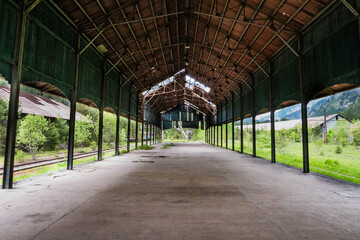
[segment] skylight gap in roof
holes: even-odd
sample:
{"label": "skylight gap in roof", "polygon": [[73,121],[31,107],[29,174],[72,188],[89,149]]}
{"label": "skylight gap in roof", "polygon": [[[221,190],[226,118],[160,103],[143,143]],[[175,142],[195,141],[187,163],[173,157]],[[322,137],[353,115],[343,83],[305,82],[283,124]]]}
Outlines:
{"label": "skylight gap in roof", "polygon": [[174,77],[172,76],[167,79],[161,82],[154,86],[150,89],[143,92],[142,94],[145,95],[149,94],[159,89],[159,88],[164,86],[174,81]]}
{"label": "skylight gap in roof", "polygon": [[186,76],[186,87],[190,88],[192,91],[194,88],[194,86],[196,86],[201,89],[207,93],[211,92],[210,91],[210,87],[207,86],[203,84],[191,77],[187,75]]}

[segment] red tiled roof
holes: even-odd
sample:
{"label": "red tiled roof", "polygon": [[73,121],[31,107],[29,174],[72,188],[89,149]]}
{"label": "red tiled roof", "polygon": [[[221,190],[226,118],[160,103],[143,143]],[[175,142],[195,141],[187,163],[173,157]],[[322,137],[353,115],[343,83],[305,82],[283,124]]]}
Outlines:
{"label": "red tiled roof", "polygon": [[[22,113],[27,114],[40,115],[51,118],[60,118],[68,120],[70,119],[70,108],[64,104],[58,102],[54,100],[44,97],[21,91],[20,92],[20,96],[19,109]],[[0,98],[8,102],[10,94],[10,90],[8,87],[0,86]],[[77,112],[76,113],[76,121],[88,121],[88,119],[83,115]]]}

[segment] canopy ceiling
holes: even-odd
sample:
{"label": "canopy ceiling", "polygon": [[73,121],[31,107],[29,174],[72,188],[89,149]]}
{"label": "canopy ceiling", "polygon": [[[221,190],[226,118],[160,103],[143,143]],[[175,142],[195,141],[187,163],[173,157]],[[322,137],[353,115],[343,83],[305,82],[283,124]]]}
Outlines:
{"label": "canopy ceiling", "polygon": [[[76,0],[70,1],[62,0],[55,2],[70,18],[77,26],[81,32],[85,33],[98,49],[104,53],[139,91],[143,92],[181,71],[210,88],[208,93],[204,91],[201,95],[208,101],[200,101],[196,98],[188,98],[188,90],[181,92],[183,100],[191,101],[203,111],[208,112],[209,101],[215,104],[219,103],[261,65],[269,59],[292,38],[307,25],[332,1],[328,0],[247,0],[137,0],[133,1],[123,0]],[[160,111],[166,110],[181,104],[178,94],[161,94],[148,102]],[[171,101],[171,96],[177,100]]]}

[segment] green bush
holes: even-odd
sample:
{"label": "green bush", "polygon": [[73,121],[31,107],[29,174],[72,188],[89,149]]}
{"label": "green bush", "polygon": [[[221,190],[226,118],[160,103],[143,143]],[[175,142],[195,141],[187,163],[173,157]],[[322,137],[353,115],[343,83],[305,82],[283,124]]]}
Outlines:
{"label": "green bush", "polygon": [[316,150],[316,151],[320,151],[321,148],[324,144],[322,139],[319,139],[315,141],[314,142]]}
{"label": "green bush", "polygon": [[[90,143],[92,135],[93,127],[94,129],[94,124],[90,122],[78,121],[76,121],[75,126],[75,138],[74,136],[76,146],[84,147],[84,145],[88,145]],[[89,115],[87,117],[91,122],[91,116]]]}
{"label": "green bush", "polygon": [[94,141],[93,140],[90,144],[90,147],[92,151],[95,151],[98,147],[96,142]]}
{"label": "green bush", "polygon": [[6,136],[6,128],[8,112],[8,103],[7,101],[3,101],[0,97],[0,151],[2,152],[5,146]]}
{"label": "green bush", "polygon": [[355,146],[360,146],[360,122],[355,123],[353,124],[357,124],[357,127],[353,130],[352,135],[353,133],[353,142]]}
{"label": "green bush", "polygon": [[172,143],[167,143],[163,145],[162,148],[163,149],[168,149],[168,147],[173,146],[175,145]]}
{"label": "green bush", "polygon": [[339,166],[340,165],[338,161],[336,160],[327,159],[326,161],[325,159],[325,164],[331,166]]}
{"label": "green bush", "polygon": [[343,149],[339,146],[338,145],[335,151],[336,154],[341,154],[343,150],[341,150]]}
{"label": "green bush", "polygon": [[55,150],[55,149],[60,143],[60,135],[59,130],[55,124],[54,123],[50,123],[48,119],[48,126],[46,130],[45,129],[44,134],[46,138],[45,143],[43,149],[48,151]]}
{"label": "green bush", "polygon": [[34,115],[28,115],[21,120],[18,132],[17,139],[18,144],[19,144],[31,154],[34,160],[36,155],[47,141],[45,133],[47,132],[49,127],[49,123],[44,116]]}
{"label": "green bush", "polygon": [[15,155],[15,160],[21,163],[24,162],[26,154],[21,150],[18,150]]}
{"label": "green bush", "polygon": [[109,149],[109,147],[108,143],[104,142],[103,141],[102,149],[105,150]]}
{"label": "green bush", "polygon": [[149,145],[145,144],[144,145],[140,146],[142,145],[138,146],[138,150],[149,150],[153,149],[153,147]]}

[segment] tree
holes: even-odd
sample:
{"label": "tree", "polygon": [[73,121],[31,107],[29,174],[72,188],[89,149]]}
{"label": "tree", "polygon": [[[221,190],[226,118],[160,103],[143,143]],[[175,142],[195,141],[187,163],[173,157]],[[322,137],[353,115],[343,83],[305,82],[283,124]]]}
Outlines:
{"label": "tree", "polygon": [[359,122],[353,124],[356,126],[353,130],[352,132],[353,136],[353,142],[355,146],[360,146],[360,121],[357,121]]}
{"label": "tree", "polygon": [[22,145],[32,156],[32,159],[35,159],[36,155],[39,151],[46,141],[46,136],[43,134],[49,129],[49,122],[43,116],[35,115],[28,115],[21,120],[18,132],[17,139],[18,144]]}
{"label": "tree", "polygon": [[347,143],[347,137],[348,139],[349,126],[350,126],[349,122],[345,121],[337,121],[333,129],[334,134],[336,141],[337,142],[341,144],[342,144],[343,148]]}
{"label": "tree", "polygon": [[67,122],[68,121],[63,119],[57,118],[53,123],[58,130],[59,132],[59,142],[62,143],[66,143],[68,140],[69,131],[69,127]]}
{"label": "tree", "polygon": [[[89,122],[81,121],[76,121],[75,125],[75,129],[74,136],[75,145],[79,146],[84,147],[84,144],[89,144],[90,142],[91,137],[93,128],[93,123]],[[91,120],[91,116],[89,115],[87,115],[87,119]]]}
{"label": "tree", "polygon": [[44,132],[46,139],[44,146],[44,149],[47,150],[54,150],[59,145],[60,141],[60,137],[59,130],[54,122],[53,123],[49,122],[48,125],[47,129]]}
{"label": "tree", "polygon": [[[104,111],[103,128],[103,142],[107,145],[104,145],[104,149],[105,148],[108,146],[113,146],[115,142],[116,134],[116,115],[111,113],[105,112]],[[99,126],[99,122],[97,121],[95,132],[98,137]]]}
{"label": "tree", "polygon": [[0,97],[0,149],[1,151],[4,147],[6,138],[6,128],[8,112],[8,102],[3,100]]}

